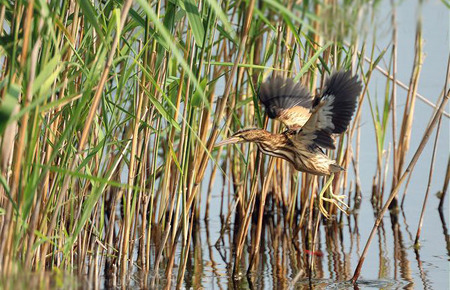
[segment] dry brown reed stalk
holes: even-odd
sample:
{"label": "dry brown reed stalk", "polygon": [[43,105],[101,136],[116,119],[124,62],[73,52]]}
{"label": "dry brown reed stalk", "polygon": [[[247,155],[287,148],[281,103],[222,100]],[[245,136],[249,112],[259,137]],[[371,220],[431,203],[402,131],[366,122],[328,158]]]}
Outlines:
{"label": "dry brown reed stalk", "polygon": [[[415,52],[414,62],[411,79],[403,114],[402,123],[399,134],[399,140],[397,148],[394,151],[394,158],[398,160],[393,174],[396,176],[393,180],[393,189],[396,185],[395,180],[399,180],[403,167],[407,153],[409,149],[410,139],[414,114],[415,102],[416,98],[415,98],[418,87],[419,78],[423,60],[422,61],[423,51],[422,44],[423,46],[421,18],[419,18],[416,29]],[[395,208],[397,203],[394,197],[394,203],[390,206]]]}
{"label": "dry brown reed stalk", "polygon": [[[356,127],[357,129],[356,136],[355,153],[352,152],[352,164],[354,169],[355,179],[355,187],[354,204],[356,205],[361,198],[361,184],[360,177],[359,162],[360,150],[361,132],[361,128],[360,124],[361,120],[358,120]],[[350,146],[350,150],[352,150],[351,148]],[[350,200],[350,196],[349,194],[349,198]],[[350,206],[350,201],[349,204]]]}
{"label": "dry brown reed stalk", "polygon": [[176,289],[180,289],[182,288],[182,284],[184,277],[186,269],[186,267],[190,252],[191,242],[194,225],[195,225],[194,220],[194,216],[193,211],[191,211],[190,218],[189,228],[189,232],[188,237],[186,241],[183,241],[183,254],[181,259],[181,263],[177,277],[177,282]]}
{"label": "dry brown reed stalk", "polygon": [[420,236],[421,230],[423,223],[424,215],[429,194],[431,185],[431,181],[433,176],[434,169],[434,165],[436,154],[437,145],[439,137],[441,125],[442,118],[442,114],[439,118],[436,133],[435,138],[432,155],[430,165],[429,175],[428,180],[426,192],[425,194],[421,212],[418,224],[418,226],[414,243],[416,248],[420,246],[419,243]]}
{"label": "dry brown reed stalk", "polygon": [[[396,85],[405,90],[408,91],[410,90],[410,87],[398,79],[396,78],[378,64],[374,63],[374,61],[367,56],[364,55],[363,52],[357,51],[358,56],[363,58],[365,62],[372,66],[378,71],[390,80],[394,82],[395,84]],[[431,102],[428,98],[422,95],[418,92],[416,92],[415,97],[422,101],[422,102],[436,110],[438,107],[435,103]],[[450,119],[450,113],[444,110],[443,115],[444,116]],[[345,43],[348,47],[351,43]]]}
{"label": "dry brown reed stalk", "polygon": [[446,194],[448,189],[448,187],[450,180],[450,157],[448,161],[443,187],[441,191],[439,206],[438,207],[439,211],[442,211]]}
{"label": "dry brown reed stalk", "polygon": [[[217,105],[215,113],[216,117],[216,120],[221,120],[225,111],[227,101],[231,91],[233,81],[238,69],[238,63],[243,57],[253,12],[253,9],[255,2],[251,0],[248,6],[250,8],[246,11],[242,34],[237,54],[236,61],[233,66],[225,86],[225,91],[221,101]],[[187,207],[189,209],[198,191],[200,182],[203,178],[209,156],[204,151],[199,159],[196,178],[194,183],[188,194]],[[213,123],[210,135],[207,143],[206,148],[210,153],[219,133],[219,128],[217,121]]]}
{"label": "dry brown reed stalk", "polygon": [[441,222],[443,231],[445,242],[447,254],[450,254],[450,237],[447,226],[446,221],[445,213],[443,212],[442,208],[439,208],[438,213],[439,211],[439,215]]}
{"label": "dry brown reed stalk", "polygon": [[[193,202],[195,198],[199,182],[194,183],[192,177],[196,175],[190,175],[191,179],[187,181],[187,187],[186,187],[188,190],[186,196],[187,197],[186,202],[186,207],[185,205],[186,212],[190,211],[190,210],[196,206]],[[201,159],[202,160],[201,158],[196,160],[201,160],[198,164],[199,164],[199,169],[204,171],[204,168],[202,169],[203,164],[202,166]],[[172,199],[172,204],[171,208],[174,208],[174,203],[175,199]],[[177,214],[175,217],[175,224],[177,224],[177,220],[178,216]],[[173,260],[172,259],[168,268],[172,268],[171,267],[170,265],[173,265]],[[205,134],[200,134],[200,138],[204,138]],[[192,165],[187,166],[189,167],[197,166],[191,162]],[[202,154],[206,157],[204,158],[209,158],[207,155],[202,152]],[[184,237],[183,239],[185,242],[186,238],[186,234],[184,234]],[[207,128],[206,126],[201,130],[205,130]],[[170,273],[172,271],[168,270],[170,271],[166,271],[166,273]],[[218,125],[214,125],[216,128],[215,130],[217,131],[217,126]],[[242,47],[241,45],[241,50],[240,54],[242,54]],[[228,79],[231,83],[232,79],[232,78]],[[187,115],[184,115],[185,119],[187,119]],[[175,243],[172,249],[174,249],[176,244]],[[245,44],[245,41],[242,41],[242,44]],[[237,68],[237,62],[234,67]],[[178,208],[180,204],[178,201],[178,205],[177,208]],[[191,64],[193,63],[192,60],[194,59],[191,59]],[[234,76],[234,72],[233,71],[232,76]],[[187,104],[187,100],[186,98],[186,102]],[[182,152],[185,150],[181,150]],[[190,207],[193,205],[194,207]],[[171,240],[175,240],[177,239],[173,239]],[[220,107],[221,105],[217,106]],[[230,88],[230,86],[227,87]],[[198,178],[198,176],[195,177]],[[169,211],[172,212],[172,210]],[[214,142],[210,143],[211,144]],[[210,147],[209,150],[211,149]],[[202,174],[204,173],[199,173]]]}
{"label": "dry brown reed stalk", "polygon": [[[121,250],[120,255],[122,257],[120,265],[122,266],[121,271],[122,273],[126,273],[128,265],[128,254],[129,248],[128,244],[130,238],[133,214],[132,203],[134,181],[137,174],[135,170],[135,161],[139,135],[138,133],[139,125],[141,121],[141,115],[143,110],[144,100],[144,90],[139,91],[139,89],[136,94],[135,103],[135,110],[136,110],[134,122],[132,130],[131,155],[130,158],[128,176],[128,184],[129,188],[126,194],[125,210],[124,221],[124,228],[123,232],[124,234],[123,241]],[[136,213],[140,212],[136,208]]]}
{"label": "dry brown reed stalk", "polygon": [[[394,76],[378,65],[373,66],[381,73],[389,79],[394,83],[405,90],[408,91],[410,90],[410,87],[394,77]],[[426,104],[436,110],[438,109],[438,106],[434,103],[429,100],[429,99],[417,92],[416,91],[415,97],[419,99]],[[450,119],[450,113],[444,110],[443,115],[444,116]],[[365,57],[364,56],[364,60],[369,63],[373,63],[372,62],[369,58]]]}
{"label": "dry brown reed stalk", "polygon": [[[387,155],[384,147],[387,125],[389,118],[389,113],[391,113],[393,143],[395,149],[397,144],[396,135],[396,83],[397,61],[397,34],[396,11],[395,4],[391,0],[392,10],[391,16],[392,36],[391,56],[388,71],[389,69],[388,75],[392,75],[392,88],[389,101],[387,98],[389,85],[386,86],[385,99],[384,107],[381,113],[381,119],[377,103],[375,100],[375,111],[373,108],[372,102],[370,102],[375,130],[375,135],[377,142],[377,162],[376,173],[373,179],[372,190],[372,202],[375,202],[379,208],[384,197],[383,196],[388,168],[390,152],[390,148],[387,150],[389,151]],[[394,157],[393,161],[395,169],[397,161]],[[372,67],[374,61],[368,60]],[[378,68],[378,64],[376,64],[375,68]]]}
{"label": "dry brown reed stalk", "polygon": [[[361,94],[358,107],[355,115],[353,125],[349,131],[348,135],[349,140],[353,138],[354,132],[357,128],[356,126],[360,123],[361,119],[362,108],[362,104],[366,96],[371,106],[372,120],[374,124],[375,129],[375,133],[377,153],[377,163],[376,172],[373,178],[372,187],[372,202],[380,202],[380,187],[382,171],[382,157],[383,147],[381,149],[383,136],[379,136],[381,135],[377,129],[377,125],[380,126],[380,121],[374,114],[368,89],[368,85],[370,82],[374,71],[374,67],[378,61],[380,56],[377,57],[375,54],[375,45],[371,47],[369,67],[366,73],[362,75],[362,80],[365,85]],[[361,58],[364,55],[365,51],[359,53]],[[360,64],[362,71],[362,63],[358,63]],[[381,55],[384,53],[383,51]]]}
{"label": "dry brown reed stalk", "polygon": [[[11,190],[10,194],[13,202],[21,208],[22,204],[21,195],[17,194],[21,189],[21,184],[19,180],[21,172],[22,158],[23,157],[26,144],[25,140],[29,121],[29,114],[25,113],[21,120],[21,125],[19,129],[16,148],[14,152],[13,165],[13,169],[11,179]],[[4,268],[2,272],[7,275],[11,273],[12,261],[12,255],[13,251],[12,246],[13,237],[16,225],[13,221],[14,217],[12,202],[8,204],[6,212],[7,217],[3,228],[2,237],[7,242],[3,244],[4,247],[0,249],[0,256],[4,257],[2,265]],[[27,87],[25,94],[22,99],[24,107],[28,107],[32,99],[32,88],[36,75],[37,59],[41,41],[39,36],[36,42],[33,46],[31,53],[31,61]],[[27,59],[29,37],[30,37],[31,22],[34,6],[34,1],[29,1],[26,14],[24,32],[24,48],[21,55],[21,65],[24,66]],[[39,32],[43,26],[43,18],[39,22]]]}
{"label": "dry brown reed stalk", "polygon": [[[259,168],[262,184],[262,189],[258,196],[259,198],[254,202],[258,202],[258,206],[256,230],[254,241],[250,242],[252,243],[249,266],[248,265],[247,274],[249,274],[251,270],[257,267],[258,263],[257,257],[260,249],[261,238],[265,207],[269,187],[276,189],[277,187],[278,173],[282,174],[283,170],[282,162],[278,160],[277,164],[282,166],[277,166],[278,170],[276,172],[274,169],[275,162],[274,158],[269,158],[268,168],[267,172],[264,172],[264,167]],[[283,47],[281,44],[283,32],[280,25],[277,30],[277,39],[275,49],[274,63],[273,68],[274,66],[273,76],[277,75],[277,68],[288,67],[287,58],[282,58],[284,61],[284,65],[279,59],[279,55],[283,55]],[[290,33],[288,28],[284,33],[287,42],[290,38],[292,42],[295,39],[289,37]],[[278,128],[277,124],[272,123],[272,131],[277,132]],[[253,213],[251,211],[247,218],[251,217]],[[266,116],[265,129],[268,119]],[[283,196],[283,193],[279,194]]]}
{"label": "dry brown reed stalk", "polygon": [[[392,190],[390,195],[385,203],[383,207],[380,211],[370,234],[356,268],[353,276],[351,280],[353,284],[358,280],[361,270],[363,264],[368,251],[368,249],[376,231],[381,222],[384,215],[391,203],[397,195],[400,188],[402,184],[407,178],[417,162],[428,140],[440,118],[442,114],[450,96],[450,91],[447,91],[439,106],[438,113],[434,114],[431,121],[426,129],[423,137],[415,153],[407,167],[399,179],[397,184]],[[448,60],[446,80],[450,77],[450,54]]]}
{"label": "dry brown reed stalk", "polygon": [[383,199],[384,195],[384,193],[388,176],[389,167],[389,163],[391,152],[391,146],[389,146],[388,149],[387,153],[385,157],[384,170],[383,178],[381,184],[381,191],[380,189],[381,195],[381,199]]}
{"label": "dry brown reed stalk", "polygon": [[268,167],[268,171],[265,176],[266,178],[262,181],[263,183],[262,190],[260,194],[260,199],[258,215],[258,220],[257,224],[255,241],[253,244],[249,266],[247,271],[248,273],[253,266],[255,266],[251,263],[255,260],[255,256],[259,254],[258,253],[260,249],[261,233],[262,232],[263,216],[265,208],[267,193],[268,193],[269,183],[274,172],[274,158],[270,158]]}
{"label": "dry brown reed stalk", "polygon": [[[74,172],[79,161],[80,155],[84,149],[94,116],[97,110],[102,92],[106,82],[116,51],[121,36],[121,32],[124,26],[132,1],[127,1],[123,7],[118,28],[115,35],[108,58],[104,67],[102,75],[97,89],[94,96],[87,120],[84,126],[80,140],[78,144],[78,150],[79,154],[76,154],[74,159],[71,163],[69,171]],[[54,213],[47,230],[48,236],[51,236],[56,224],[57,217],[65,194],[60,194],[58,197]],[[41,263],[41,269],[44,266],[49,244],[47,243],[43,245],[40,261],[45,261]],[[70,179],[68,175],[65,175],[61,191],[64,193],[68,191]],[[126,256],[129,253],[125,252]]]}
{"label": "dry brown reed stalk", "polygon": [[[209,219],[210,209],[210,205],[214,183],[217,171],[217,166],[214,166],[212,169],[209,182],[208,184],[207,195],[206,201],[205,212],[203,220],[206,221]],[[221,157],[223,148],[219,148],[218,151],[217,156],[215,160],[216,163],[219,164]],[[223,200],[223,194],[222,196],[222,202]],[[229,120],[231,121],[231,117]]]}
{"label": "dry brown reed stalk", "polygon": [[236,250],[235,261],[233,269],[233,275],[237,275],[239,272],[240,264],[242,256],[244,249],[244,245],[250,224],[256,201],[255,200],[258,193],[257,191],[258,177],[262,162],[261,163],[261,158],[258,158],[256,162],[256,168],[255,172],[251,181],[251,187],[250,196],[248,200],[247,206],[242,210],[244,210],[244,214],[242,218],[242,224],[239,224],[239,228],[237,236]]}
{"label": "dry brown reed stalk", "polygon": [[170,223],[166,228],[163,237],[164,235],[164,237],[161,242],[162,242],[159,249],[155,259],[155,265],[154,270],[155,274],[152,280],[151,285],[152,288],[155,287],[156,281],[159,276],[158,271],[160,266],[160,262],[161,262],[164,249],[164,245],[165,246],[169,236],[171,228],[171,227]]}
{"label": "dry brown reed stalk", "polygon": [[[397,148],[397,109],[396,111],[397,103],[397,80],[396,76],[397,72],[397,29],[396,10],[396,6],[394,0],[391,0],[392,13],[391,20],[393,30],[392,31],[392,49],[391,53],[392,57],[392,72],[387,76],[391,77],[392,83],[392,89],[391,93],[390,106],[392,118],[391,122],[392,126],[392,139],[394,151],[395,156],[395,148]],[[398,168],[397,164],[398,160],[397,158],[393,158],[393,168]],[[397,174],[393,174],[393,183],[396,184],[397,182]]]}
{"label": "dry brown reed stalk", "polygon": [[[314,227],[314,231],[313,235],[312,242],[309,248],[310,248],[310,259],[308,264],[309,268],[309,272],[312,273],[315,267],[314,259],[316,251],[316,245],[318,242],[317,237],[318,239],[319,224],[320,226],[321,217],[322,213],[321,211],[317,211],[316,222]],[[309,276],[312,277],[312,275]]]}
{"label": "dry brown reed stalk", "polygon": [[[434,170],[434,164],[436,155],[437,145],[439,137],[442,119],[442,113],[439,117],[435,138],[432,155],[431,159],[429,175],[427,187],[420,216],[417,230],[415,240],[415,247],[418,248],[419,246],[419,242],[421,230],[423,223],[424,215],[431,185],[431,182]],[[450,74],[450,55],[449,57],[449,63],[447,67],[447,77],[444,84],[443,93],[447,92],[447,98],[448,96],[448,87],[450,79],[449,80]],[[441,207],[441,203],[444,197],[442,197],[439,206],[439,210]],[[434,115],[440,114],[437,110]],[[448,182],[448,177],[446,176],[446,182]],[[445,185],[444,190],[446,191]],[[447,173],[448,175],[448,168]],[[403,206],[403,199],[402,204]]]}
{"label": "dry brown reed stalk", "polygon": [[[0,167],[1,172],[4,172],[5,176],[9,177],[8,168],[8,164],[12,162],[12,157],[14,148],[14,137],[17,133],[18,127],[18,122],[14,121],[6,127],[2,137],[0,137],[0,146],[1,150],[0,157],[1,162]],[[3,187],[0,190],[0,204],[2,205],[6,202],[6,198],[5,193]],[[12,112],[13,116],[19,112],[19,105],[16,105]]]}
{"label": "dry brown reed stalk", "polygon": [[[225,86],[225,90],[220,103],[217,107],[215,112],[216,120],[213,124],[206,148],[210,153],[219,134],[219,127],[216,121],[222,119],[225,111],[225,107],[227,103],[228,98],[230,94],[235,75],[237,71],[239,61],[243,58],[253,13],[253,9],[255,4],[255,0],[251,0],[248,5],[248,9],[245,15],[245,21],[243,25],[243,30],[241,34],[240,44],[239,45],[236,60],[229,75],[230,75],[227,81]],[[203,153],[197,170],[198,174],[196,178],[194,188],[192,194],[189,196],[193,196],[196,192],[198,185],[203,178],[206,168],[207,162],[209,158],[207,154]]]}

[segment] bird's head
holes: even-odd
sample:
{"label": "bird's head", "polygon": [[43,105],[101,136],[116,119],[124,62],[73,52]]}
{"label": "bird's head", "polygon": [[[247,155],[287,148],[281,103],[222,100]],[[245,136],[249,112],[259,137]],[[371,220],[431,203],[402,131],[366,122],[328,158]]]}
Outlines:
{"label": "bird's head", "polygon": [[238,131],[235,133],[230,137],[215,144],[215,147],[231,144],[235,144],[247,142],[255,142],[257,143],[262,142],[270,138],[271,133],[261,129],[251,128],[249,129],[245,129]]}

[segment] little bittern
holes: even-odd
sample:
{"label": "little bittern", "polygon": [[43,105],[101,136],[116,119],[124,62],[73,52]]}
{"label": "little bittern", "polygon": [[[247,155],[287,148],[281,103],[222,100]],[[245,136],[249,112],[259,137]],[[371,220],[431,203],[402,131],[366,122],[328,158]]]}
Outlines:
{"label": "little bittern", "polygon": [[329,175],[334,172],[342,171],[344,169],[325,154],[321,148],[335,149],[333,135],[342,133],[347,129],[356,107],[356,102],[362,88],[361,83],[356,76],[352,77],[350,72],[340,72],[333,73],[327,80],[321,94],[313,99],[305,87],[299,84],[295,84],[291,79],[274,78],[261,85],[259,92],[259,97],[269,117],[280,120],[289,128],[281,134],[273,134],[263,129],[245,129],[237,132],[228,139],[218,142],[215,146],[247,142],[254,142],[263,153],[276,157],[282,158],[292,163],[297,170],[318,175]]}

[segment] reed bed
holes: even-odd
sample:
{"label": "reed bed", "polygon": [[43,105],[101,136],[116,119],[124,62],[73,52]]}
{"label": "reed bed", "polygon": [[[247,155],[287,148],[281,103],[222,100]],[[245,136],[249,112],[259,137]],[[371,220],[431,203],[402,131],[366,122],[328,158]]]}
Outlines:
{"label": "reed bed", "polygon": [[[323,277],[323,271],[314,254],[319,244],[318,227],[327,226],[326,244],[339,249],[338,227],[357,212],[361,198],[359,161],[362,103],[369,102],[377,145],[377,160],[372,194],[373,206],[380,212],[371,237],[388,207],[395,210],[398,190],[404,185],[438,121],[449,116],[444,110],[449,90],[444,87],[434,115],[412,160],[407,155],[412,146],[410,140],[423,58],[421,21],[417,22],[414,63],[409,84],[403,112],[397,110],[399,83],[397,79],[397,30],[393,29],[391,46],[378,50],[375,39],[368,41],[365,31],[374,20],[378,1],[355,1],[351,3],[328,0],[295,2],[270,0],[260,1],[141,1],[19,1],[0,4],[1,71],[0,136],[1,140],[0,211],[0,272],[3,283],[21,271],[41,272],[57,268],[97,283],[101,273],[109,286],[130,285],[131,273],[137,269],[144,277],[141,287],[196,287],[196,283],[184,285],[186,276],[195,277],[201,270],[191,266],[201,264],[199,228],[202,218],[206,224],[212,215],[220,215],[222,226],[220,239],[207,245],[230,245],[228,261],[233,278],[251,274],[263,265],[261,247],[269,238],[276,251],[277,271],[283,271],[288,260],[296,272],[291,280],[280,280],[278,286],[287,287],[304,278]],[[261,82],[272,74],[293,77],[314,92],[321,90],[327,74],[338,69],[351,70],[362,79],[364,86],[353,122],[348,131],[337,139],[337,150],[328,153],[348,170],[331,180],[297,172],[287,162],[262,155],[255,146],[249,144],[215,149],[214,142],[244,127],[263,127],[273,132],[285,130],[280,124],[268,120],[258,103],[256,93]],[[335,192],[347,195],[348,213],[342,213],[335,204],[320,201],[319,195],[327,182]],[[367,87],[374,72],[386,74],[386,87],[382,107]],[[350,279],[353,270],[347,263],[336,280]],[[221,191],[221,208],[211,208],[211,197]],[[286,258],[283,247],[300,253]],[[364,253],[352,281],[357,280],[364,258]],[[385,142],[387,132],[392,134],[392,147]],[[395,28],[395,6],[393,2],[392,24]],[[442,200],[449,182],[447,175]],[[386,203],[383,195],[386,191],[390,195]]]}

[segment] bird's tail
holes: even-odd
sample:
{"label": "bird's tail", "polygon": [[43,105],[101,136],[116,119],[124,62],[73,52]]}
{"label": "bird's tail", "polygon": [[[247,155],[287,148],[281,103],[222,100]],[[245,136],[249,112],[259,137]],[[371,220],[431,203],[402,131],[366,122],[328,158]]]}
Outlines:
{"label": "bird's tail", "polygon": [[330,170],[330,172],[337,172],[344,171],[346,170],[342,167],[336,164],[330,164],[329,168]]}

